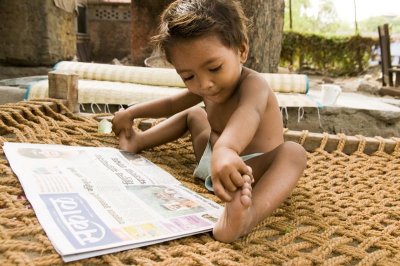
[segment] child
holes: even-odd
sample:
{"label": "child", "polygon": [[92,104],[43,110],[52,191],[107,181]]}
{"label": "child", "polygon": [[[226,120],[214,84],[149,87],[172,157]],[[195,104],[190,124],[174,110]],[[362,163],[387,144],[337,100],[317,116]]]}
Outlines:
{"label": "child", "polygon": [[[303,147],[295,143],[283,141],[283,124],[277,100],[267,83],[257,72],[243,66],[247,58],[249,50],[246,25],[247,21],[239,2],[230,0],[176,0],[162,13],[159,33],[153,40],[165,53],[167,59],[175,68],[187,87],[174,96],[135,105],[116,113],[113,122],[113,130],[119,138],[120,148],[135,153],[179,138],[189,131],[191,135],[195,157],[199,164],[195,171],[195,176],[205,179],[207,184],[221,200],[226,202],[224,213],[219,219],[213,231],[215,239],[225,242],[231,242],[248,233],[260,222],[273,212],[290,194],[306,166],[306,155]],[[143,117],[170,117],[164,121],[144,132],[135,132],[132,127],[134,119]],[[197,105],[203,101],[205,110]]]}

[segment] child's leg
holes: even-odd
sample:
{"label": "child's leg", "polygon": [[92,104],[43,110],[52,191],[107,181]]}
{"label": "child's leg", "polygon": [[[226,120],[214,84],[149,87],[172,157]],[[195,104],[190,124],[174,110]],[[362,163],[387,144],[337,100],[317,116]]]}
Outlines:
{"label": "child's leg", "polygon": [[217,223],[213,231],[215,239],[224,242],[231,242],[242,236],[247,234],[259,223],[269,215],[290,195],[306,166],[306,153],[301,145],[291,142],[285,142],[271,152],[265,154],[247,161],[248,165],[253,168],[253,175],[256,181],[252,190],[246,185],[241,189],[233,193],[233,200],[227,203],[223,214]]}
{"label": "child's leg", "polygon": [[142,150],[154,147],[177,139],[181,137],[189,131],[192,138],[196,159],[199,160],[206,146],[210,133],[210,126],[208,122],[206,112],[200,107],[196,106],[176,114],[145,131],[141,132],[134,131],[131,137],[127,139],[123,132],[123,130],[119,136],[119,142],[120,148],[127,151],[136,153]]}

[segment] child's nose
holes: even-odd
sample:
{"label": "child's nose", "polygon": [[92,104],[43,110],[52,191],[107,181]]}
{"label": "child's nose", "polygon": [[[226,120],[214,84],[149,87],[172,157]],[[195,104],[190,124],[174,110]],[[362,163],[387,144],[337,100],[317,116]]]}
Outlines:
{"label": "child's nose", "polygon": [[212,88],[213,84],[212,80],[207,77],[202,77],[200,78],[199,79],[199,86],[202,91],[206,90],[210,90],[208,89]]}

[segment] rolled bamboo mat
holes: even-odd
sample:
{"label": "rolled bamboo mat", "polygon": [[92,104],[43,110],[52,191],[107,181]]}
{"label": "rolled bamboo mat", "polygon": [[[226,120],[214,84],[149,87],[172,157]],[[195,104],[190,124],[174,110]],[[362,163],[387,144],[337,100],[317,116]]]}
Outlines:
{"label": "rolled bamboo mat", "polygon": [[[319,146],[308,153],[307,168],[292,194],[274,213],[255,228],[249,235],[229,244],[221,243],[213,239],[211,233],[207,233],[149,246],[83,260],[71,264],[76,265],[399,265],[400,259],[400,155],[398,142],[389,154],[381,144],[377,150],[368,154],[364,152],[365,141],[360,141],[357,149],[351,154],[344,153],[347,138],[339,138],[336,149],[329,151],[324,149],[329,141],[329,135],[324,135]],[[92,117],[83,117],[72,113],[59,102],[21,102],[16,104],[0,105],[0,147],[7,141],[89,146],[117,146],[115,135],[97,133],[97,120]],[[28,202],[18,181],[0,148],[0,265],[59,265],[63,263],[46,236]],[[206,197],[220,203],[217,197],[207,192],[200,181],[191,177],[196,164],[190,141],[187,136],[174,142],[142,153],[141,154],[172,174],[186,186]],[[300,134],[299,142],[306,143],[309,134]]]}

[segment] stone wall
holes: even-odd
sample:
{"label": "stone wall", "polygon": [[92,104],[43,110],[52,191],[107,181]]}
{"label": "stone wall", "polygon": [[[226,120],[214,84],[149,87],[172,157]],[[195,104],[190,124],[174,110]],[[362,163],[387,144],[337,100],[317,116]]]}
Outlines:
{"label": "stone wall", "polygon": [[103,2],[95,3],[89,2],[88,9],[88,32],[90,40],[90,50],[91,60],[98,62],[105,62],[109,63],[113,58],[122,59],[130,56],[131,24],[131,11],[129,3],[101,3]]}
{"label": "stone wall", "polygon": [[132,0],[132,20],[131,29],[132,33],[131,42],[131,57],[133,64],[144,66],[144,60],[152,54],[153,50],[149,42],[151,37],[155,34],[159,23],[159,18],[161,14],[165,7],[174,0]]}
{"label": "stone wall", "polygon": [[59,61],[72,59],[76,53],[75,15],[58,8],[54,5],[53,1],[47,0],[0,0],[0,62],[4,64],[14,65],[35,66],[47,66],[52,65]]}
{"label": "stone wall", "polygon": [[283,111],[284,126],[291,130],[301,131],[302,130],[319,133],[327,132],[331,134],[343,133],[350,136],[354,136],[359,134],[370,137],[379,136],[386,138],[389,138],[400,135],[400,113],[391,111],[379,111],[363,109],[356,109],[340,107],[331,107],[315,108],[307,107],[300,109],[296,107],[287,107],[287,112]]}

